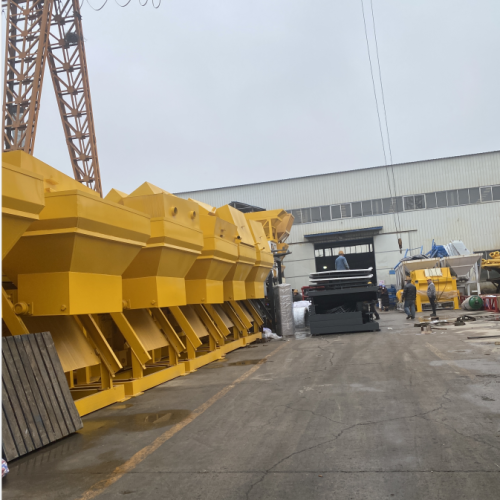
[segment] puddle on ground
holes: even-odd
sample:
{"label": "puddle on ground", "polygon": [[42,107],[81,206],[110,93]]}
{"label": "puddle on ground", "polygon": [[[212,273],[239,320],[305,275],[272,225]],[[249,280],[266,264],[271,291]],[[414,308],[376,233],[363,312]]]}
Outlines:
{"label": "puddle on ground", "polygon": [[135,406],[132,404],[115,404],[108,407],[106,407],[106,409],[115,410],[125,409]]}
{"label": "puddle on ground", "polygon": [[260,363],[273,362],[260,358],[262,359],[245,360],[237,362],[229,363],[228,366],[236,366],[255,365]]}
{"label": "puddle on ground", "polygon": [[104,432],[142,432],[161,428],[177,424],[183,421],[191,414],[191,410],[164,410],[159,412],[131,414],[120,416],[113,416],[108,418],[84,419],[84,428],[78,433],[85,436],[90,436]]}

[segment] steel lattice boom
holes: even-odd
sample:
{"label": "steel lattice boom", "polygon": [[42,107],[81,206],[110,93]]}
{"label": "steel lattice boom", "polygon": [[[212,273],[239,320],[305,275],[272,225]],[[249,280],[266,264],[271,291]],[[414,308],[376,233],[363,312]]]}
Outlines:
{"label": "steel lattice boom", "polygon": [[7,18],[4,99],[4,151],[21,150],[33,155],[45,64],[47,58],[51,74],[75,179],[102,194],[102,189],[98,159],[80,11],[78,0],[7,0],[6,5]]}

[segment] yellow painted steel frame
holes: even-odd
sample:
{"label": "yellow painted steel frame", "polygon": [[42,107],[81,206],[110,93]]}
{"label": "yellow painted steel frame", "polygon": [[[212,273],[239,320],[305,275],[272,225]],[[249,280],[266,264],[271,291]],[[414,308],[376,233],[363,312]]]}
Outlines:
{"label": "yellow painted steel frame", "polygon": [[[10,197],[4,198],[4,203],[8,209],[12,201],[31,210],[43,208],[19,239],[13,227],[7,225],[8,237],[14,244],[3,261],[3,272],[19,288],[2,294],[6,324],[11,334],[25,334],[29,332],[50,331],[78,409],[82,415],[125,398],[124,387],[113,385],[113,379],[122,366],[91,314],[122,311],[121,275],[150,236],[150,221],[147,215],[102,199],[96,193],[33,157],[22,152],[13,152],[3,156],[9,175],[25,169],[29,171],[20,189],[13,189]],[[21,205],[23,188],[32,191],[31,205]],[[45,185],[44,208],[40,194],[40,178]]]}
{"label": "yellow painted steel frame", "polygon": [[[82,315],[77,318],[69,316],[50,316],[40,317],[24,316],[19,318],[24,330],[23,334],[44,331],[50,331],[69,386],[78,411],[81,416],[85,415],[109,405],[127,399],[124,388],[113,383],[116,372],[121,369],[121,365],[106,341],[100,330],[90,315]],[[97,378],[93,369],[97,368]],[[11,334],[17,334],[9,328]],[[78,384],[73,383],[76,377]]]}

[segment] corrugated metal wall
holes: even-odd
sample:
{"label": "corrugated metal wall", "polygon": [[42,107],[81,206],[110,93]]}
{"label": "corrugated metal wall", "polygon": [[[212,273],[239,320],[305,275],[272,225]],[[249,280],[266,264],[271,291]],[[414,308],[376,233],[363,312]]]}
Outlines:
{"label": "corrugated metal wall", "polygon": [[[387,177],[389,173],[392,187],[392,170],[381,167],[360,170],[201,191],[181,193],[176,195],[186,198],[191,197],[218,207],[234,200],[271,209],[279,208],[294,209],[390,197]],[[495,202],[404,212],[400,212],[397,227],[408,235],[403,238],[410,248],[423,246],[425,251],[429,251],[433,239],[439,244],[445,244],[454,239],[462,239],[472,251],[500,249],[500,202]],[[426,193],[438,191],[500,184],[500,151],[494,152],[396,165],[393,169],[397,196]],[[287,266],[286,274],[295,289],[307,284],[307,275],[314,270],[314,246],[307,241],[306,235],[382,226],[380,233],[396,232],[394,215],[388,214],[294,225],[289,241],[293,254],[284,262]],[[378,278],[391,282],[387,269],[381,269]],[[397,249],[397,237],[394,233],[394,266],[400,255]],[[375,236],[375,253],[377,246]]]}
{"label": "corrugated metal wall", "polygon": [[[175,193],[184,198],[191,197],[215,206],[221,206],[233,201],[237,201],[270,209],[280,208],[293,209],[348,202],[353,202],[391,196],[388,185],[386,167],[373,168],[291,179],[190,192]],[[394,165],[393,169],[397,196],[437,191],[496,184],[500,184],[500,151],[488,153]],[[392,183],[392,171],[390,167],[388,172]]]}

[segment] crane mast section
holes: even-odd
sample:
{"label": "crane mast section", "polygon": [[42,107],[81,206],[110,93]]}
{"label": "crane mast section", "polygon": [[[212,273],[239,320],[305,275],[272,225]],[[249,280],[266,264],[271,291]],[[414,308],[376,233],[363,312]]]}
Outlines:
{"label": "crane mast section", "polygon": [[3,104],[4,122],[3,147],[4,151],[22,150],[30,154],[34,152],[36,133],[47,50],[48,35],[50,27],[52,8],[52,0],[20,0],[16,1],[8,0],[6,8],[6,44],[4,76],[4,99]]}
{"label": "crane mast section", "polygon": [[51,26],[48,43],[48,57],[49,65],[68,150],[70,156],[75,179],[103,195],[98,158],[90,91],[80,10],[78,0],[54,0]]}

